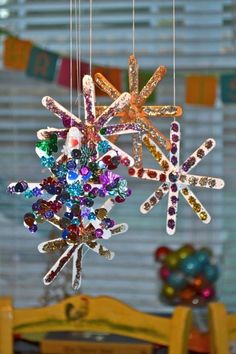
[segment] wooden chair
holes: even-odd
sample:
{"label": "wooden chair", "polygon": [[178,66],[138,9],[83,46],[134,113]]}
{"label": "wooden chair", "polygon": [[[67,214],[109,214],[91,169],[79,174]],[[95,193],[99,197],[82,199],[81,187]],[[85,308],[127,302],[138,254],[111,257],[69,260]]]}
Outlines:
{"label": "wooden chair", "polygon": [[109,333],[122,335],[168,346],[169,347],[168,354],[187,354],[188,341],[191,324],[191,310],[185,307],[176,307],[171,318],[166,318],[142,313],[115,299],[103,296],[99,297],[92,297],[85,295],[78,295],[69,298],[55,305],[42,308],[24,308],[14,309],[11,302],[11,297],[0,298],[0,354],[13,354],[13,334],[36,333],[54,331],[71,331]]}
{"label": "wooden chair", "polygon": [[210,303],[209,306],[209,321],[210,343],[210,354],[228,354],[230,353],[229,349],[230,341],[236,341],[236,314],[228,314],[225,307],[223,303]]}

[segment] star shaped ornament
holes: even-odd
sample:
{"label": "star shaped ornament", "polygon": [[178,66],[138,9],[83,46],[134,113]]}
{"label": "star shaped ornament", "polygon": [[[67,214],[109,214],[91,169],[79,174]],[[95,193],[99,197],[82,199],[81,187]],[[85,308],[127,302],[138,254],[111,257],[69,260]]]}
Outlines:
{"label": "star shaped ornament", "polygon": [[202,176],[190,174],[191,170],[198,165],[200,161],[212,151],[216,144],[214,139],[210,138],[205,141],[192,155],[191,154],[181,166],[179,163],[180,137],[180,125],[176,122],[172,122],[170,130],[171,151],[169,159],[165,156],[156,143],[153,138],[147,135],[142,136],[143,142],[154,158],[163,170],[130,167],[129,174],[134,177],[142,179],[158,181],[162,183],[140,207],[140,211],[144,214],[150,212],[168,193],[168,201],[166,225],[166,230],[169,235],[173,235],[176,230],[177,213],[178,209],[179,195],[181,194],[202,222],[208,224],[211,220],[210,215],[199,200],[191,190],[189,186],[214,189],[222,189],[224,186],[224,181],[218,178],[206,176]]}
{"label": "star shaped ornament", "polygon": [[[74,227],[65,239],[59,238],[41,243],[38,248],[41,253],[51,253],[66,248],[65,252],[60,257],[44,277],[44,284],[49,285],[55,280],[58,275],[71,259],[73,260],[72,279],[72,286],[75,290],[79,288],[81,284],[81,276],[83,255],[82,250],[84,246],[107,259],[110,260],[114,257],[114,252],[112,252],[98,242],[99,238],[104,239],[108,239],[113,236],[126,232],[128,228],[127,224],[119,224],[115,225],[110,221],[110,226],[109,229],[106,225],[108,218],[108,214],[114,205],[114,201],[112,199],[108,199],[103,206],[95,210],[93,219],[85,225],[81,220],[79,227]],[[63,231],[61,224],[62,218],[59,217],[51,223],[56,227]]]}
{"label": "star shaped ornament", "polygon": [[[84,104],[85,110],[85,122],[75,116],[50,97],[44,97],[43,105],[59,117],[64,125],[64,129],[50,128],[40,130],[37,134],[40,140],[36,144],[36,152],[41,161],[41,165],[49,170],[50,176],[45,178],[39,183],[29,183],[25,181],[9,184],[8,191],[13,194],[22,194],[27,198],[37,198],[32,205],[32,210],[24,215],[24,225],[32,233],[36,232],[40,223],[48,222],[61,230],[61,238],[45,242],[39,245],[39,252],[50,252],[67,248],[64,253],[46,275],[43,281],[46,285],[50,284],[58,275],[71,258],[73,258],[73,265],[72,286],[76,289],[80,286],[81,274],[82,248],[85,246],[108,259],[112,259],[114,254],[99,243],[99,239],[109,239],[111,236],[127,232],[127,224],[116,225],[114,220],[110,219],[108,215],[115,203],[122,203],[131,193],[126,180],[113,171],[121,164],[128,166],[133,165],[133,159],[126,153],[107,140],[99,131],[103,128],[113,116],[127,105],[130,97],[127,92],[122,95],[96,119],[95,112],[94,85],[91,76],[84,76],[83,81]],[[123,124],[118,127],[119,133],[133,132],[136,127],[132,124]],[[102,207],[95,207],[98,198],[105,198],[109,197]],[[59,150],[58,139],[65,143],[58,157],[54,156]]]}
{"label": "star shaped ornament", "polygon": [[[162,106],[144,106],[145,102],[152,93],[156,87],[166,74],[166,67],[162,66],[158,67],[145,86],[139,92],[139,67],[136,59],[134,55],[129,56],[129,89],[131,97],[129,104],[127,105],[119,115],[122,123],[136,123],[141,127],[142,131],[132,135],[133,143],[132,141],[133,156],[135,163],[135,167],[140,167],[142,164],[142,132],[146,132],[146,134],[150,135],[155,142],[169,151],[171,147],[170,142],[161,131],[158,130],[151,122],[150,118],[167,118],[180,117],[182,114],[182,108],[179,106],[168,105]],[[95,81],[98,87],[114,100],[115,100],[122,94],[100,73],[95,74]],[[103,112],[108,107],[104,106],[97,106],[96,108],[99,113]],[[116,139],[118,137],[111,137]]]}

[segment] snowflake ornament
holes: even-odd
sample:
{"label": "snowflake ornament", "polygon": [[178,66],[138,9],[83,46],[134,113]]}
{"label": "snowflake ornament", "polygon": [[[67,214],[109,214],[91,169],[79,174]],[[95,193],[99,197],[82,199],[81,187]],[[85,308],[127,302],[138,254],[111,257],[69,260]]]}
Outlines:
{"label": "snowflake ornament", "polygon": [[[129,102],[129,93],[124,93],[96,119],[95,111],[94,85],[91,76],[85,76],[83,80],[83,86],[85,113],[85,122],[83,122],[50,97],[44,97],[43,103],[46,107],[61,119],[64,125],[64,129],[50,128],[40,130],[37,135],[41,140],[36,143],[36,152],[40,159],[42,166],[48,168],[50,176],[45,178],[39,183],[29,183],[21,181],[9,185],[8,191],[13,194],[22,194],[27,198],[37,197],[37,199],[32,205],[32,211],[24,215],[24,225],[32,233],[36,232],[40,223],[48,222],[61,230],[61,239],[52,240],[39,245],[40,252],[47,252],[61,249],[68,246],[68,248],[44,278],[44,282],[47,286],[54,280],[71,258],[74,260],[72,286],[76,289],[80,286],[82,251],[84,245],[108,259],[112,259],[113,253],[98,243],[97,239],[108,239],[113,235],[125,232],[127,228],[126,224],[115,225],[114,221],[107,216],[115,202],[122,203],[132,193],[127,185],[127,181],[113,171],[120,164],[131,166],[134,159],[110,142],[100,133],[100,129],[118,112]],[[104,198],[109,197],[102,207],[94,209],[96,198]],[[65,140],[61,155],[57,159],[54,155],[58,152],[58,139]],[[118,127],[121,134],[123,128],[126,133],[137,128],[133,125],[123,125]]]}
{"label": "snowflake ornament", "polygon": [[[136,59],[134,55],[129,56],[129,89],[131,96],[130,102],[119,115],[122,123],[137,123],[146,134],[150,135],[154,139],[156,143],[168,150],[170,150],[171,146],[170,142],[152,123],[149,118],[167,118],[180,117],[182,114],[182,108],[178,106],[167,105],[163,106],[144,106],[145,102],[152,93],[160,81],[162,80],[166,73],[166,67],[162,66],[158,67],[147,83],[139,93],[139,67]],[[122,94],[100,73],[95,74],[95,81],[98,87],[114,100],[115,100]],[[133,156],[135,163],[135,167],[140,167],[142,164],[142,132],[139,132],[132,135],[132,140]],[[104,106],[98,106],[96,108],[99,113],[108,107]],[[117,138],[112,136],[113,140]]]}
{"label": "snowflake ornament", "polygon": [[[83,253],[82,255],[83,246],[87,246],[87,248],[109,260],[111,260],[114,256],[114,252],[112,252],[98,242],[98,238],[108,239],[114,235],[117,235],[126,232],[128,228],[127,224],[124,223],[115,225],[113,221],[108,218],[108,214],[114,205],[114,200],[108,199],[101,208],[95,210],[93,219],[85,225],[81,221],[79,227],[74,227],[72,232],[69,233],[67,239],[59,238],[41,243],[38,248],[41,253],[52,252],[66,248],[65,252],[60,257],[44,277],[44,284],[48,285],[52,283],[58,275],[71,259],[73,259],[72,286],[75,290],[79,288],[81,284],[81,279],[82,263]],[[60,226],[61,218],[57,217],[57,221],[52,223],[61,230],[64,230]],[[110,225],[107,228],[107,220],[109,220]]]}
{"label": "snowflake ornament", "polygon": [[183,164],[179,166],[180,134],[180,125],[176,122],[172,122],[170,130],[170,138],[171,144],[170,159],[168,160],[151,136],[145,135],[143,137],[143,142],[159,165],[161,166],[162,170],[130,167],[129,174],[134,177],[149,180],[154,180],[162,182],[161,186],[159,186],[141,206],[140,211],[145,214],[152,210],[163,198],[165,195],[169,194],[168,201],[166,227],[167,233],[171,235],[175,234],[179,197],[180,192],[184,198],[192,209],[203,223],[209,223],[211,219],[210,215],[189,187],[190,186],[215,189],[222,189],[224,186],[224,181],[218,178],[206,176],[193,175],[188,173],[201,162],[200,161],[212,151],[216,144],[214,139],[210,138],[205,141],[193,154],[189,156]]}

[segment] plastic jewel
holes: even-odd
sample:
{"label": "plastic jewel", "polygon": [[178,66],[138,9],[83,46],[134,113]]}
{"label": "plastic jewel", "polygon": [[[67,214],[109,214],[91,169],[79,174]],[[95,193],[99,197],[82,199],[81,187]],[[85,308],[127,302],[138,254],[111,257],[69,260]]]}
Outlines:
{"label": "plastic jewel", "polygon": [[[95,218],[85,225],[81,224],[77,232],[71,232],[63,239],[59,238],[41,243],[38,248],[41,253],[52,252],[63,249],[67,247],[65,251],[44,277],[45,286],[51,284],[69,261],[73,258],[72,285],[73,289],[79,289],[81,282],[82,258],[82,250],[83,246],[87,246],[88,248],[109,260],[111,260],[115,254],[96,241],[100,238],[104,238],[108,239],[114,235],[120,234],[126,232],[129,227],[125,224],[121,224],[114,226],[109,229],[104,229],[101,221],[95,215]],[[101,208],[106,209],[106,216],[115,204],[110,198]],[[62,230],[62,229],[59,225],[62,218],[58,218],[56,223],[52,223],[57,227]]]}
{"label": "plastic jewel", "polygon": [[[43,101],[46,107],[62,119],[65,129],[60,130],[53,128],[41,130],[38,134],[42,141],[36,143],[36,152],[40,159],[43,166],[48,168],[50,176],[46,177],[39,183],[28,183],[23,180],[9,185],[8,190],[10,194],[22,194],[27,198],[36,197],[32,205],[32,210],[24,215],[24,225],[30,232],[35,233],[40,223],[47,222],[61,230],[61,239],[46,242],[39,246],[40,251],[44,252],[57,250],[68,246],[68,248],[44,279],[46,284],[50,284],[73,255],[74,260],[73,273],[73,286],[76,290],[80,284],[82,249],[84,245],[110,260],[114,254],[101,245],[97,243],[97,239],[108,239],[114,234],[126,232],[127,224],[116,225],[114,220],[109,218],[108,214],[114,204],[123,202],[131,193],[126,181],[119,174],[112,172],[121,164],[128,166],[133,165],[133,158],[101,136],[99,132],[103,124],[113,117],[113,113],[117,112],[125,106],[129,99],[129,94],[125,94],[117,100],[99,117],[95,118],[94,95],[94,87],[91,77],[85,76],[83,80],[83,84],[85,115],[85,122],[83,122],[52,99],[47,97]],[[58,150],[58,139],[63,139],[65,143],[62,150],[62,154],[58,157],[53,156]],[[94,209],[94,204],[98,202],[95,198],[105,198],[109,198],[101,208]]]}
{"label": "plastic jewel", "polygon": [[[121,114],[119,114],[122,123],[137,123],[140,127],[142,131],[144,131],[153,138],[156,143],[168,150],[170,150],[171,146],[170,142],[152,123],[149,118],[170,118],[182,116],[182,108],[179,106],[166,105],[168,106],[143,106],[148,98],[165,75],[167,69],[163,66],[158,67],[147,83],[139,93],[139,69],[137,61],[134,55],[129,56],[129,87],[131,98],[129,105],[125,107]],[[116,100],[121,94],[102,74],[98,73],[95,76],[95,81],[99,88],[114,100]],[[142,132],[134,133],[132,138],[133,156],[135,163],[135,167],[142,167]],[[107,108],[105,105],[96,107],[98,113],[100,113]],[[110,140],[114,142],[117,137],[112,137]],[[110,132],[106,131],[107,135]]]}
{"label": "plastic jewel", "polygon": [[171,123],[170,135],[170,139],[172,146],[170,153],[170,159],[168,160],[151,137],[144,135],[143,140],[144,143],[154,158],[162,168],[162,170],[147,169],[144,168],[140,169],[132,167],[128,170],[131,176],[139,178],[163,182],[140,207],[140,211],[144,214],[148,213],[151,209],[161,201],[165,195],[169,194],[167,212],[167,221],[166,225],[167,233],[171,235],[175,233],[179,196],[179,191],[192,209],[203,223],[209,223],[211,219],[209,214],[198,199],[190,189],[189,186],[202,187],[206,188],[219,189],[224,188],[224,180],[213,177],[193,175],[189,174],[192,169],[197,166],[200,161],[215,148],[215,143],[214,139],[209,138],[191,155],[187,159],[182,165],[179,165],[180,133],[180,125],[176,122]]}

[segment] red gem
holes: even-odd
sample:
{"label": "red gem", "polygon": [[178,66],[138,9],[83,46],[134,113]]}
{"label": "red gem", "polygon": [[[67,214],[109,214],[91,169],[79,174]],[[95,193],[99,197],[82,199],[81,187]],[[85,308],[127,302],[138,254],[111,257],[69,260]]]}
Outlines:
{"label": "red gem", "polygon": [[109,164],[111,160],[111,156],[109,155],[105,155],[107,156],[104,156],[102,160],[104,163],[108,165]]}
{"label": "red gem", "polygon": [[116,196],[115,200],[117,203],[121,203],[125,201],[125,199],[120,197],[121,196]]}
{"label": "red gem", "polygon": [[157,174],[155,171],[151,171],[150,169],[147,173],[147,175],[151,178],[156,178]]}
{"label": "red gem", "polygon": [[140,179],[143,175],[144,173],[144,172],[143,168],[142,168],[138,170],[137,174]]}
{"label": "red gem", "polygon": [[121,164],[127,167],[128,166],[130,165],[130,159],[129,161],[128,157],[123,157],[121,160]]}
{"label": "red gem", "polygon": [[109,163],[107,167],[109,170],[113,170],[117,168],[117,166],[111,163]]}
{"label": "red gem", "polygon": [[161,175],[160,173],[160,180],[161,182],[165,182],[166,180],[166,175],[162,173]]}
{"label": "red gem", "polygon": [[129,175],[133,176],[135,173],[135,169],[131,167],[131,168],[128,169]]}

